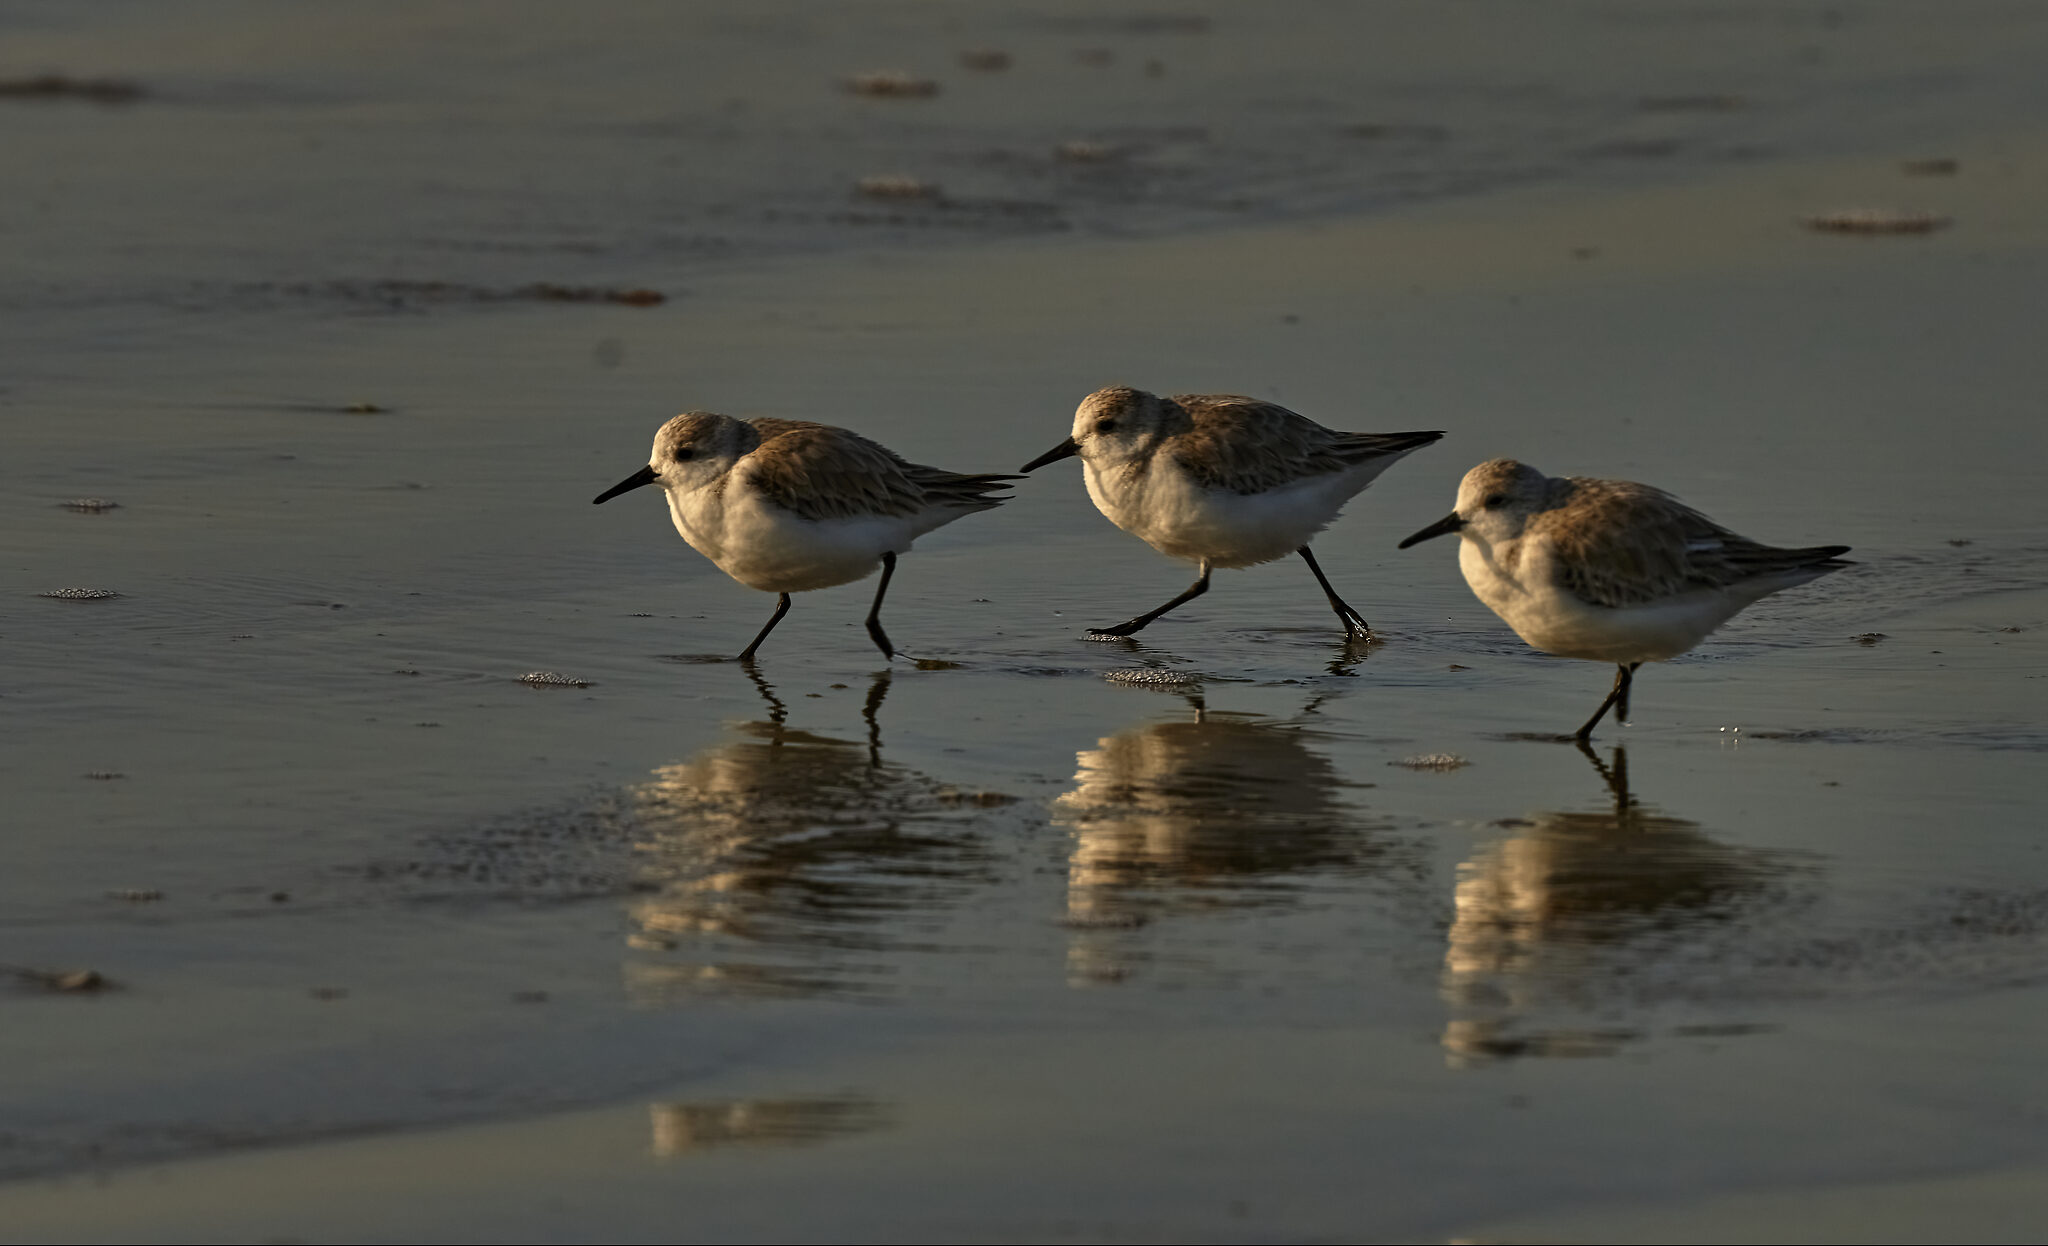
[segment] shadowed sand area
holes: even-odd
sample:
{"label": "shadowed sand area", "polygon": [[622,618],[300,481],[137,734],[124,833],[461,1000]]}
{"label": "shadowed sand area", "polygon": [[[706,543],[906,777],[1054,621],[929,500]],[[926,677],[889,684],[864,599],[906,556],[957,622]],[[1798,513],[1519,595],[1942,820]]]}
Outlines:
{"label": "shadowed sand area", "polygon": [[[1500,5],[1107,10],[1075,5],[528,5],[340,11],[217,4],[10,9],[0,127],[11,152],[0,473],[0,764],[8,805],[0,980],[0,1222],[8,1239],[1587,1240],[2013,1240],[2041,1221],[2038,1039],[2047,1011],[2047,536],[2038,499],[2048,219],[2048,15],[2033,6]],[[1379,640],[1347,646],[1299,561],[1217,574],[1210,592],[1124,643],[1081,638],[1180,589],[1188,574],[1102,520],[1067,463],[1022,481],[1013,502],[921,538],[891,583],[889,671],[860,629],[872,582],[801,595],[752,671],[730,662],[772,605],[685,548],[649,490],[590,507],[680,409],[829,420],[958,471],[1010,471],[1065,433],[1079,397],[1107,384],[1271,398],[1338,429],[1447,429],[1353,502],[1315,550]],[[1638,674],[1632,723],[1564,745],[1613,672],[1530,652],[1468,593],[1447,544],[1393,547],[1445,511],[1466,468],[1488,457],[1657,484],[1758,541],[1853,545],[1856,567],[1759,603],[1686,657]],[[1926,233],[1832,233],[1805,219],[1860,207],[1941,217]],[[937,84],[880,96],[844,84],[886,70]],[[82,968],[108,990],[49,989]]]}

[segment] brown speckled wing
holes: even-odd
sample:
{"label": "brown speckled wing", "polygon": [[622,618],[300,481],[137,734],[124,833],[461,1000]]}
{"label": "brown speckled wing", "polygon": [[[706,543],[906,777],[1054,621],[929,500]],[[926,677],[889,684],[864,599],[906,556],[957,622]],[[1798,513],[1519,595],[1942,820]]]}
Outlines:
{"label": "brown speckled wing", "polygon": [[990,495],[1019,477],[999,474],[961,474],[908,462],[882,446],[845,429],[809,422],[762,417],[747,421],[762,435],[761,444],[743,459],[751,486],[775,504],[809,520],[876,516],[906,516],[935,506],[968,513],[998,506],[1005,499]]}
{"label": "brown speckled wing", "polygon": [[805,519],[818,520],[915,514],[924,504],[923,491],[911,477],[910,465],[885,448],[847,430],[801,421],[761,419],[750,421],[762,435],[762,443],[742,459],[750,485],[771,502]]}
{"label": "brown speckled wing", "polygon": [[1531,531],[1547,538],[1554,552],[1561,586],[1588,604],[1609,607],[1642,605],[1692,590],[1725,588],[1760,577],[1844,565],[1834,560],[1848,547],[1832,546],[1789,549],[1767,546],[1734,533],[1654,487],[1626,481],[1570,478],[1552,508],[1531,518]]}
{"label": "brown speckled wing", "polygon": [[1441,438],[1441,432],[1369,434],[1334,431],[1276,404],[1238,395],[1177,395],[1172,399],[1188,413],[1193,427],[1169,441],[1175,462],[1202,486],[1244,494],[1260,493],[1310,477],[1336,472],[1376,458],[1399,456]]}

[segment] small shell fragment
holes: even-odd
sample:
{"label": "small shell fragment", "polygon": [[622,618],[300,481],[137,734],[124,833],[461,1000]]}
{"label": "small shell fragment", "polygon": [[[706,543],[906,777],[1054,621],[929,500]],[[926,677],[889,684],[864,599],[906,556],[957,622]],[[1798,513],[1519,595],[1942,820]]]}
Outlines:
{"label": "small shell fragment", "polygon": [[119,508],[119,503],[106,499],[95,497],[86,497],[66,500],[60,504],[63,508],[81,513],[101,513]]}
{"label": "small shell fragment", "polygon": [[533,686],[586,688],[590,686],[590,682],[552,671],[533,671],[519,677],[520,682]]}
{"label": "small shell fragment", "polygon": [[1394,761],[1387,764],[1422,771],[1434,771],[1443,772],[1462,768],[1470,764],[1469,760],[1461,756],[1448,753],[1431,753],[1411,756]]}
{"label": "small shell fragment", "polygon": [[122,595],[114,590],[73,587],[67,587],[42,592],[37,595],[47,598],[62,600],[99,600],[116,598]]}
{"label": "small shell fragment", "polygon": [[1811,215],[1802,219],[1806,227],[1821,232],[1867,234],[1927,234],[1950,225],[1949,218],[1923,212],[1868,208],[1859,208]]}

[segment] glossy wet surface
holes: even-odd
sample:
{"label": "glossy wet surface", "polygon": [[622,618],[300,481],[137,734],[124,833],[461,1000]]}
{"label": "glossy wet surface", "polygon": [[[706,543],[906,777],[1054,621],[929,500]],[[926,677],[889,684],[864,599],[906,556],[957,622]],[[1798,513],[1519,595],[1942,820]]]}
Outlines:
{"label": "glossy wet surface", "polygon": [[[1370,1238],[1534,1233],[1613,1206],[1650,1207],[2038,1166],[2037,1056],[2048,889],[2041,844],[2048,575],[2036,488],[2046,150],[2026,110],[2031,9],[1985,6],[1979,42],[1942,43],[1890,8],[1832,35],[1704,8],[1731,58],[1694,66],[1702,94],[1632,79],[1515,112],[1513,147],[1545,181],[1473,149],[1430,159],[1432,207],[1372,216],[1387,170],[1350,166],[1315,198],[1322,139],[1289,146],[1286,178],[1229,153],[1279,142],[1260,120],[1201,158],[1198,183],[1294,187],[1228,229],[1189,233],[1176,197],[1047,184],[1077,227],[980,247],[882,243],[623,192],[589,215],[648,240],[669,216],[745,236],[718,266],[668,248],[435,250],[410,216],[380,250],[359,211],[275,216],[233,248],[188,203],[150,243],[128,213],[135,265],[98,250],[75,203],[32,231],[64,297],[15,326],[34,349],[8,384],[0,762],[9,795],[0,996],[14,1053],[0,1079],[0,1215],[20,1237]],[[1189,574],[1103,522],[1068,462],[1041,469],[1006,508],[943,528],[902,559],[884,617],[905,657],[886,670],[861,630],[870,584],[802,595],[752,668],[729,661],[773,607],[684,548],[655,498],[587,499],[638,464],[654,426],[684,406],[830,420],[957,470],[1010,470],[1061,436],[1080,395],[1109,382],[1270,396],[1336,427],[1449,431],[1377,482],[1315,546],[1324,569],[1380,635],[1348,646],[1299,560],[1235,573],[1129,642],[1082,637],[1179,592]],[[1852,544],[1856,567],[1753,607],[1692,655],[1638,674],[1633,725],[1558,744],[1607,690],[1610,670],[1532,654],[1468,595],[1447,546],[1392,547],[1445,510],[1466,467],[1504,453],[1550,471],[1648,479],[1761,541]],[[824,83],[789,114],[734,109],[732,144],[777,152],[779,194],[826,194],[793,173],[809,143],[950,156],[926,126],[1020,149],[1067,141],[1108,97],[1145,85],[1155,112],[1202,112],[1177,68],[1223,29],[1068,26],[1075,14],[1007,11],[930,41],[945,89],[931,101],[851,98],[830,84],[906,46],[798,17],[717,26],[711,49],[785,48]],[[37,35],[80,74],[134,74],[142,98],[0,104],[33,142],[213,151],[237,134],[354,145],[368,176],[413,188],[393,208],[505,202],[410,180],[378,106],[441,134],[505,103],[473,63],[291,111],[219,95],[234,74],[149,35],[148,9],[76,38],[49,9]],[[1561,158],[1680,118],[1733,144],[1758,118],[1814,147],[1617,179],[1613,156]],[[1471,66],[1437,64],[1447,89],[1340,107],[1342,76],[1273,104],[1256,81],[1216,107],[1225,117],[1490,116]],[[410,297],[370,309],[285,286],[390,277],[510,291],[538,281],[676,293],[661,305]],[[1018,130],[949,57],[988,41],[1087,85]],[[1797,229],[1798,214],[1875,199],[1930,206],[1957,222],[1928,238],[1830,238]],[[1844,127],[1845,100],[1902,98],[1894,70],[1932,57],[1975,75],[1922,83],[1911,125]],[[702,143],[619,121],[668,108],[641,68],[617,75],[603,141]],[[521,231],[573,235],[572,179],[536,181]],[[1819,70],[1736,70],[1750,50],[1795,58],[1821,40]],[[257,185],[308,193],[283,157],[250,162]],[[1899,161],[1949,152],[1959,175],[1908,178]],[[500,178],[529,177],[517,153],[468,148]],[[540,53],[516,23],[485,64]],[[532,142],[568,151],[574,136],[532,113]],[[54,991],[52,973],[82,967],[111,987]],[[630,42],[604,35],[581,53],[616,69]],[[302,28],[247,63],[293,66]],[[690,195],[750,195],[749,166]],[[1003,90],[1044,97],[1021,60]],[[1080,53],[1115,47],[1113,83]]]}

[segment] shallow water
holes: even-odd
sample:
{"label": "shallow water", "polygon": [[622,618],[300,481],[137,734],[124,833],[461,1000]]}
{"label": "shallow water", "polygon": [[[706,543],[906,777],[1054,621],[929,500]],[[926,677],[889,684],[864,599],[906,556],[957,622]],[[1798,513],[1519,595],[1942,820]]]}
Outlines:
{"label": "shallow water", "polygon": [[[1865,8],[1839,28],[1744,5],[1647,12],[1592,4],[1496,43],[1418,7],[1371,46],[1408,75],[1359,78],[1342,9],[1302,27],[1098,20],[1082,9],[966,9],[943,29],[900,7],[683,18],[619,9],[569,41],[526,9],[488,38],[454,8],[348,27],[221,5],[173,33],[149,6],[10,18],[48,63],[138,79],[139,102],[0,104],[0,126],[46,159],[8,228],[35,243],[14,275],[0,634],[10,866],[0,884],[0,963],[101,970],[118,988],[91,997],[9,988],[0,1201],[16,1236],[674,1236],[827,1237],[1417,1237],[1629,1203],[1671,1210],[1730,1195],[2039,1165],[2034,1059],[2048,893],[2040,846],[2048,544],[2034,496],[2047,181],[2032,8],[1982,6],[1968,35],[1907,8]],[[901,564],[885,617],[907,659],[886,670],[860,630],[867,585],[802,595],[752,673],[729,661],[771,608],[686,550],[646,494],[590,508],[681,406],[829,419],[956,470],[1010,469],[1058,440],[1079,395],[1109,382],[1273,396],[1335,426],[1450,432],[1383,478],[1317,546],[1382,643],[1347,647],[1301,566],[1239,571],[1132,642],[1089,643],[1082,630],[1165,600],[1188,576],[1097,516],[1068,463],[1042,470],[1007,507],[933,533]],[[1558,745],[1606,689],[1606,671],[1531,653],[1469,597],[1445,545],[1392,546],[1448,509],[1458,475],[1491,454],[1656,482],[1759,540],[1854,545],[1857,567],[1755,606],[1691,656],[1641,673],[1633,725]],[[917,161],[961,197],[1054,203],[1068,229],[943,230],[840,220],[847,181]],[[1957,223],[1930,238],[1840,239],[1797,230],[1797,215],[1875,199],[1940,209]],[[540,281],[671,293],[658,307],[426,296],[398,279],[502,293]],[[1055,166],[1047,149],[1200,122],[1220,138],[1143,138],[1121,183]],[[831,82],[902,59],[945,80],[933,101],[852,99]],[[986,42],[1017,52],[1007,76],[955,70],[953,51]],[[1503,56],[1552,85],[1499,102]],[[1905,178],[1900,159],[1956,154],[1955,178]],[[1451,133],[1344,133],[1384,117]],[[670,84],[664,45],[710,68]],[[1390,167],[1333,153],[1406,143]]]}

